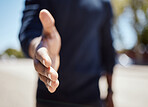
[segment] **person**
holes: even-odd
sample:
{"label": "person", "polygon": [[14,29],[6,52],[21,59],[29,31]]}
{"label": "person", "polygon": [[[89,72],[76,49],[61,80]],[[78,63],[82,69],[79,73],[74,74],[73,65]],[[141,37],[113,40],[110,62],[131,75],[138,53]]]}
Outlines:
{"label": "person", "polygon": [[113,15],[111,6],[109,0],[25,0],[25,8],[23,12],[22,24],[21,29],[19,34],[19,38],[22,48],[22,49],[26,56],[32,58],[34,61],[34,66],[39,75],[40,80],[38,80],[37,99],[52,100],[57,101],[68,102],[77,104],[81,104],[90,105],[98,107],[100,99],[100,94],[99,90],[98,81],[103,71],[105,70],[109,86],[109,90],[111,90],[113,67],[115,63],[115,52],[112,45],[111,29],[112,19]]}

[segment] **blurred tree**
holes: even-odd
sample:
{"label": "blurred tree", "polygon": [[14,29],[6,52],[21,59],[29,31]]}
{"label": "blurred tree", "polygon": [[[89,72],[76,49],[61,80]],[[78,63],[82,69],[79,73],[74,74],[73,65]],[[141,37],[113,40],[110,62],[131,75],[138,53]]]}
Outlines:
{"label": "blurred tree", "polygon": [[[132,55],[130,52],[130,56],[133,58],[135,58],[136,62],[136,63],[140,63],[141,64],[145,63],[146,60],[148,60],[148,49],[147,51],[148,43],[148,0],[112,0],[112,3],[115,14],[114,27],[115,25],[118,30],[119,28],[117,24],[117,20],[119,17],[120,16],[124,13],[126,8],[130,8],[131,11],[133,15],[133,19],[131,23],[131,24],[134,29],[136,33],[137,42],[133,48],[133,49],[127,51],[132,51]],[[118,36],[121,36],[120,33],[121,32],[118,32]],[[148,64],[148,61],[147,62]]]}
{"label": "blurred tree", "polygon": [[116,16],[115,18],[118,18],[124,11],[124,8],[128,6],[129,4],[129,0],[112,0],[113,9],[115,13],[115,17]]}
{"label": "blurred tree", "polygon": [[15,56],[17,58],[24,58],[24,56],[22,52],[23,51],[20,51],[13,49],[10,48],[6,50],[2,55],[6,55],[5,54],[9,56],[10,57],[11,56]]}

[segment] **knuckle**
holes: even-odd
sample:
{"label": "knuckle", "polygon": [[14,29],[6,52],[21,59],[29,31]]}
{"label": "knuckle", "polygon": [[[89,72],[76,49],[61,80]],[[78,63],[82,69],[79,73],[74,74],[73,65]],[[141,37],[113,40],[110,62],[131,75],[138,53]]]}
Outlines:
{"label": "knuckle", "polygon": [[58,73],[56,71],[53,75],[53,79],[55,82],[58,78]]}
{"label": "knuckle", "polygon": [[56,81],[58,79],[56,77],[52,76],[51,77],[52,81]]}
{"label": "knuckle", "polygon": [[59,85],[59,81],[58,80],[54,82],[52,82],[52,88],[56,89]]}
{"label": "knuckle", "polygon": [[59,81],[57,80],[55,84],[56,89],[59,85]]}
{"label": "knuckle", "polygon": [[53,70],[52,66],[50,70],[51,78],[54,82],[55,81],[58,79],[58,73],[54,70]]}

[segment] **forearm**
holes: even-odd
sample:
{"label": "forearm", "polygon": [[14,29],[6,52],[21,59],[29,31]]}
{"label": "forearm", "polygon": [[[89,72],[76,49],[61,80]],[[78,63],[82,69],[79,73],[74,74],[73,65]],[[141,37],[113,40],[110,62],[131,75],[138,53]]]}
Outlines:
{"label": "forearm", "polygon": [[[33,39],[40,36],[42,32],[42,26],[39,19],[38,15],[40,10],[41,4],[40,5],[40,0],[25,0],[25,6],[23,12],[22,23],[21,28],[19,34],[19,38],[21,45],[23,51],[26,57],[32,57],[33,59],[33,52],[29,51],[32,50],[32,43],[31,43]],[[31,50],[30,48],[31,45]]]}

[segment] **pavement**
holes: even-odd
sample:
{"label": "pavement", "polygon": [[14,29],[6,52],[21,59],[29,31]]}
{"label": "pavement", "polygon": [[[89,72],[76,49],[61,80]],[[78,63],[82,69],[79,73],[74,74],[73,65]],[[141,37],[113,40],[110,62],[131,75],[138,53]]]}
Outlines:
{"label": "pavement", "polygon": [[[0,107],[35,107],[36,105],[36,98],[37,78],[37,74],[33,67],[33,61],[30,59],[1,59],[0,62]],[[115,107],[148,107],[148,66],[133,65],[124,67],[120,65],[116,65],[114,69],[113,80],[113,89],[114,93],[113,96],[113,100]],[[103,89],[105,82],[105,78],[101,79],[102,87]]]}
{"label": "pavement", "polygon": [[26,59],[13,59],[9,60],[8,58],[7,60],[3,59],[5,60],[0,60],[0,107],[35,107],[36,103],[35,98],[36,94],[37,80],[37,75],[33,67],[33,63],[32,60]]}
{"label": "pavement", "polygon": [[114,70],[113,81],[113,86],[114,94],[113,98],[115,106],[116,107],[148,107],[148,66],[133,65],[131,66],[125,67],[117,65]]}

